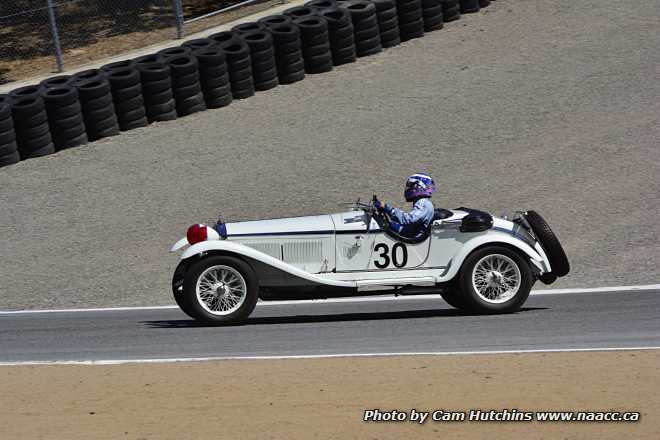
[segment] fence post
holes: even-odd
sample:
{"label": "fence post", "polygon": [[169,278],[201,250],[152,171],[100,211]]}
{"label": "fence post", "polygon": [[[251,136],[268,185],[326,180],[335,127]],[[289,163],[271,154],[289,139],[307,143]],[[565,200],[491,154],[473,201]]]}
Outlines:
{"label": "fence post", "polygon": [[184,20],[181,0],[173,0],[174,2],[176,21],[177,35],[177,39],[183,38],[184,28]]}
{"label": "fence post", "polygon": [[63,71],[63,61],[62,52],[57,25],[55,14],[55,8],[52,0],[47,0],[49,20],[51,33],[53,38],[53,42],[55,51],[55,55],[58,73]]}

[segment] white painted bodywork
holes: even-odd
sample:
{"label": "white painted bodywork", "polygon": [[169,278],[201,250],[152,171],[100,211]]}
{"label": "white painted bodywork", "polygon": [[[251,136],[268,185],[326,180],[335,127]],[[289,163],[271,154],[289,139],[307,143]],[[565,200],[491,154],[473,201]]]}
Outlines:
{"label": "white painted bodywork", "polygon": [[[367,214],[360,209],[336,214],[232,223],[226,223],[227,236],[223,239],[211,228],[215,236],[189,247],[182,254],[181,260],[214,252],[230,253],[258,262],[289,275],[297,284],[320,285],[353,288],[360,290],[384,289],[403,286],[430,286],[452,280],[458,273],[465,258],[480,245],[502,243],[515,247],[524,253],[540,273],[551,272],[550,263],[540,244],[513,222],[496,217],[492,228],[482,232],[462,233],[457,226],[466,212],[454,209],[452,217],[434,222],[428,239],[418,244],[402,244],[383,232],[373,218],[367,231]],[[184,237],[172,247],[172,252],[188,244]]]}

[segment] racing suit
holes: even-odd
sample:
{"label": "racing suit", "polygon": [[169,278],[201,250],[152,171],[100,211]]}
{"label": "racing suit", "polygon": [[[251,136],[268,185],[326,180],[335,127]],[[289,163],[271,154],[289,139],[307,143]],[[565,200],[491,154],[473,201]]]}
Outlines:
{"label": "racing suit", "polygon": [[426,197],[422,197],[415,201],[411,212],[405,212],[397,208],[388,208],[388,212],[392,221],[390,225],[391,229],[407,238],[417,238],[423,234],[433,221],[434,213],[434,207],[430,199]]}

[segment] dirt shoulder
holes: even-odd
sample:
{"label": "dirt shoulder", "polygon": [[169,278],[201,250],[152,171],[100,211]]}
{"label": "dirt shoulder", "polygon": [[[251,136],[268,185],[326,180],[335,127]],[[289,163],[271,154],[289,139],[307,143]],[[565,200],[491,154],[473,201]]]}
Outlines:
{"label": "dirt shoulder", "polygon": [[[486,438],[605,438],[660,438],[660,351],[635,351],[630,352],[612,352],[377,358],[350,358],[97,366],[56,366],[4,367],[0,369],[0,386],[3,391],[0,412],[1,438],[100,439],[264,438],[312,439]],[[368,423],[362,421],[364,410],[376,408],[461,411],[517,409],[521,411],[557,410],[614,411],[639,411],[643,415],[638,423],[484,422]]]}

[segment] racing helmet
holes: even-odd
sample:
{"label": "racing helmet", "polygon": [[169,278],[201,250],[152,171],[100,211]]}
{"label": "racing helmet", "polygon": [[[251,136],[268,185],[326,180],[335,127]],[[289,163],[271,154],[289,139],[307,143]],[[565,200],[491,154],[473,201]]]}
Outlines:
{"label": "racing helmet", "polygon": [[404,195],[406,201],[411,202],[421,197],[430,197],[435,190],[435,185],[433,179],[428,174],[422,173],[418,173],[410,176],[406,181]]}

